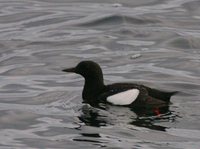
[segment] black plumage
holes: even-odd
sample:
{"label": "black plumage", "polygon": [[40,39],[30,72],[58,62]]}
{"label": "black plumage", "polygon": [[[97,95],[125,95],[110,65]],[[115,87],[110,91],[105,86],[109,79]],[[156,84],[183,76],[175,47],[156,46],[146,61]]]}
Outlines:
{"label": "black plumage", "polygon": [[[177,93],[178,92],[169,92],[163,91],[145,86],[143,85],[131,83],[118,83],[107,85],[104,84],[103,75],[102,71],[99,65],[96,63],[92,61],[81,61],[76,67],[62,70],[65,72],[73,72],[79,74],[85,78],[85,82],[84,87],[82,94],[82,99],[83,97],[84,102],[90,103],[91,105],[95,105],[99,103],[105,103],[107,98],[108,97],[115,94],[128,90],[132,89],[136,89],[139,90],[139,94],[137,98],[134,102],[129,105],[125,105],[128,106],[148,106],[165,105],[169,104],[171,96]],[[124,100],[126,99],[122,99],[120,100]]]}

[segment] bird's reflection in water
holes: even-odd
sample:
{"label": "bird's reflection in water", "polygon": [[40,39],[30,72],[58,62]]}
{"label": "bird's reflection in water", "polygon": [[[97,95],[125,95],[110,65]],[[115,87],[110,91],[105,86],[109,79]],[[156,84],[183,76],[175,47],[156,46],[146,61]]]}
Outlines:
{"label": "bird's reflection in water", "polygon": [[90,126],[94,126],[99,127],[108,125],[107,124],[107,119],[106,121],[107,116],[105,115],[100,115],[99,109],[100,111],[99,107],[92,107],[89,105],[83,105],[81,110],[82,112],[81,116],[79,116],[79,119],[87,125]]}
{"label": "bird's reflection in water", "polygon": [[133,108],[114,106],[109,106],[105,105],[100,107],[93,107],[89,105],[85,105],[81,108],[82,113],[79,117],[79,118],[85,125],[99,127],[113,125],[120,123],[130,124],[139,127],[143,127],[154,130],[165,131],[167,127],[159,125],[159,122],[171,122],[175,121],[178,116],[174,114],[174,112],[169,110],[169,106],[153,107],[143,108],[139,107],[137,108]]}
{"label": "bird's reflection in water", "polygon": [[160,122],[175,121],[175,116],[174,116],[172,111],[169,110],[169,106],[163,106],[161,107],[149,107],[144,109],[138,108],[130,109],[134,112],[139,116],[131,122],[129,123],[131,124],[139,127],[143,127],[148,128],[154,130],[165,131],[167,127],[159,125],[154,124]]}

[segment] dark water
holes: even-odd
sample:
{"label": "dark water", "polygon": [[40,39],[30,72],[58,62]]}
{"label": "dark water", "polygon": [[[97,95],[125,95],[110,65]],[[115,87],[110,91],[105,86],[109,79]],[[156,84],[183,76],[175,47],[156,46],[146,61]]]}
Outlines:
{"label": "dark water", "polygon": [[[42,148],[49,148],[86,149],[91,148],[124,149],[200,149],[200,143],[200,24],[200,0],[147,0],[103,0],[99,1],[85,0],[9,0],[0,0],[0,149],[23,148],[35,149]],[[76,65],[80,60],[96,60],[102,66],[106,83],[110,83],[122,81],[127,82],[139,82],[154,87],[174,91],[180,91],[180,93],[172,98],[172,104],[158,116],[148,115],[144,110],[144,114],[124,107],[109,106],[106,110],[94,108],[82,103],[81,93],[84,80],[78,75],[61,73],[62,69]]]}

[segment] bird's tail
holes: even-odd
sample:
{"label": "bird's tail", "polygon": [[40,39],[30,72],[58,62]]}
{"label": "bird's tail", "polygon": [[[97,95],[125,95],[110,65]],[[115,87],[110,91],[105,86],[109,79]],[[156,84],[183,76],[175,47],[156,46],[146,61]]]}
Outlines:
{"label": "bird's tail", "polygon": [[164,101],[166,102],[170,102],[170,100],[171,96],[172,96],[178,93],[178,91],[171,92],[161,91],[156,89],[150,88],[147,87],[148,92],[150,96]]}
{"label": "bird's tail", "polygon": [[175,95],[179,92],[177,91],[173,91],[175,92],[164,92],[165,96],[165,100],[166,102],[170,102],[170,100],[171,96]]}

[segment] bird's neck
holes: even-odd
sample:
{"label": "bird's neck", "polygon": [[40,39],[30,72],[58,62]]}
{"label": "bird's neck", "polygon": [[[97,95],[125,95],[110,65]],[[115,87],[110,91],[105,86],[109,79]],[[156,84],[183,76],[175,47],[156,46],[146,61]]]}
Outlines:
{"label": "bird's neck", "polygon": [[102,91],[105,87],[103,80],[103,77],[98,78],[92,77],[85,79],[85,83],[82,96],[83,96],[83,100],[87,102],[95,102],[95,101],[97,97]]}

